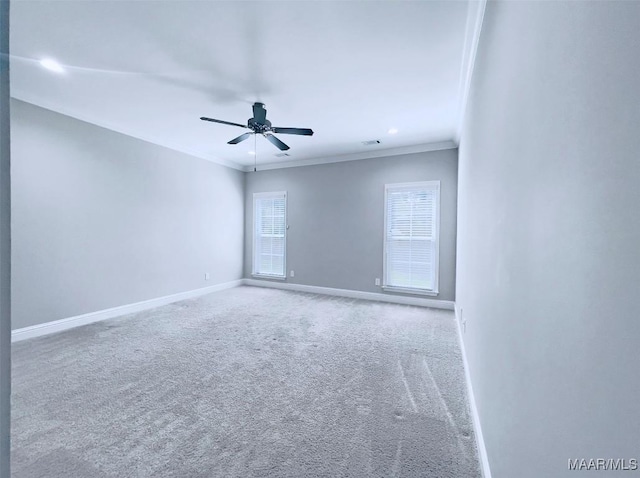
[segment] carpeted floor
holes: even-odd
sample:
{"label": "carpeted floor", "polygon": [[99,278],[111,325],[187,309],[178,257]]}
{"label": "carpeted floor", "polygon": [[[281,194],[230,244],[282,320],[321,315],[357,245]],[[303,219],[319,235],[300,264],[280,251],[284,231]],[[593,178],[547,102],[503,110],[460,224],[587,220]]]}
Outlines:
{"label": "carpeted floor", "polygon": [[465,392],[463,369],[453,314],[446,311],[252,287],[241,287],[15,344],[13,354],[12,476],[16,478],[209,477],[481,477]]}

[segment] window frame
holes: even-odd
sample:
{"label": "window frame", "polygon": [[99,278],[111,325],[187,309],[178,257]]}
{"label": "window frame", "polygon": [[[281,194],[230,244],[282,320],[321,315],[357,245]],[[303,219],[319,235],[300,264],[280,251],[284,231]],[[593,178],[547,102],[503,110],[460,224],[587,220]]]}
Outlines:
{"label": "window frame", "polygon": [[[383,250],[383,272],[382,289],[387,292],[393,292],[420,295],[435,296],[439,295],[439,264],[440,222],[440,213],[441,189],[439,180],[426,181],[385,184],[384,203],[383,209],[384,213]],[[436,208],[434,223],[436,231],[434,243],[434,266],[433,289],[424,289],[394,286],[388,284],[388,269],[387,260],[388,244],[387,237],[388,215],[388,195],[390,190],[403,188],[428,189],[435,189],[436,193]]]}
{"label": "window frame", "polygon": [[[258,278],[264,279],[283,280],[287,279],[287,268],[286,264],[287,248],[287,232],[288,228],[287,221],[287,191],[274,191],[272,192],[265,192],[253,193],[253,206],[252,229],[253,240],[252,251],[252,276]],[[276,275],[257,272],[256,251],[257,253],[257,230],[256,226],[257,216],[257,202],[259,199],[278,198],[282,197],[284,198],[284,223],[283,258],[283,275]]]}

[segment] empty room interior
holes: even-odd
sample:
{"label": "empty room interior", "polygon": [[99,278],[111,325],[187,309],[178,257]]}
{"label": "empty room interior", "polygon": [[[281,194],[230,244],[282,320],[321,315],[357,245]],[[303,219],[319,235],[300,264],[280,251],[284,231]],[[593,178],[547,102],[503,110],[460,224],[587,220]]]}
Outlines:
{"label": "empty room interior", "polygon": [[343,477],[536,478],[639,475],[640,447],[640,1],[69,1],[1,0],[0,5],[1,59],[0,112],[0,478],[225,477]]}

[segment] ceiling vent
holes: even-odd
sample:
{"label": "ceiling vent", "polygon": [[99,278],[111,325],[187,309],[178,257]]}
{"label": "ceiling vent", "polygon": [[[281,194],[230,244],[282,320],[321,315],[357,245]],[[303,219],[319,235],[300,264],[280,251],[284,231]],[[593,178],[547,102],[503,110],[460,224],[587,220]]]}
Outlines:
{"label": "ceiling vent", "polygon": [[274,155],[277,157],[287,157],[291,155],[287,153],[286,153],[278,153]]}
{"label": "ceiling vent", "polygon": [[372,145],[380,144],[382,142],[379,140],[370,140],[368,141],[363,141],[362,144],[365,145],[369,146]]}

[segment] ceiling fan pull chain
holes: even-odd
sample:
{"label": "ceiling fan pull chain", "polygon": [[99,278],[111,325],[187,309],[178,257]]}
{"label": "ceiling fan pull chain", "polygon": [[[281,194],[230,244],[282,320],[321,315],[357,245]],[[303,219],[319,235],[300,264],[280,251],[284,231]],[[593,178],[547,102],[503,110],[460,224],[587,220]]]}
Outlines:
{"label": "ceiling fan pull chain", "polygon": [[257,136],[258,135],[254,134],[254,172],[257,172]]}

